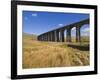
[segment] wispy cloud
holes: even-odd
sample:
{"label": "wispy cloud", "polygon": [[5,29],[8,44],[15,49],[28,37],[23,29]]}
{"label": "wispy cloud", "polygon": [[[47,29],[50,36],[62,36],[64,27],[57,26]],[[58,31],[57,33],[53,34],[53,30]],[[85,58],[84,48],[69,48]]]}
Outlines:
{"label": "wispy cloud", "polygon": [[58,24],[58,26],[63,26],[63,24]]}
{"label": "wispy cloud", "polygon": [[39,15],[37,13],[33,13],[32,16],[35,17]]}

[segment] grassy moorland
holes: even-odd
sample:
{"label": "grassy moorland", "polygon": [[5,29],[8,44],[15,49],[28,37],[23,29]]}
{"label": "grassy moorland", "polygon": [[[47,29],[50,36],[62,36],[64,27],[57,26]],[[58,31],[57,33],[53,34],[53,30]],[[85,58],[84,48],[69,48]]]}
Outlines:
{"label": "grassy moorland", "polygon": [[[24,69],[31,68],[39,68],[54,67],[60,67],[75,66],[84,66],[89,65],[89,61],[90,63],[89,58],[90,58],[89,55],[89,50],[84,51],[76,48],[71,47],[70,48],[66,42],[47,42],[37,41],[36,39],[36,35],[34,35],[24,34],[23,37],[23,67]],[[76,45],[76,43],[74,43],[75,45]],[[77,45],[81,45],[79,44],[77,44]],[[82,45],[85,46],[85,44]]]}

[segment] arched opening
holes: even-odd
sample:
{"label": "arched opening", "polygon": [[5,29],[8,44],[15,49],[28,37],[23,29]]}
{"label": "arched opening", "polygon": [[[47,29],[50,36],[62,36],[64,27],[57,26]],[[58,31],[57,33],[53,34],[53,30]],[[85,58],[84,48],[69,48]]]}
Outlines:
{"label": "arched opening", "polygon": [[76,42],[76,27],[73,27],[71,30],[71,42]]}
{"label": "arched opening", "polygon": [[60,35],[58,36],[59,38],[58,42],[60,42],[60,36],[61,38],[60,33],[60,29],[58,33]]}
{"label": "arched opening", "polygon": [[90,28],[89,24],[87,24],[83,25],[80,29],[81,35],[81,43],[89,43],[90,39],[89,41],[90,37]]}
{"label": "arched opening", "polygon": [[65,29],[64,32],[64,42],[67,42],[67,29]]}

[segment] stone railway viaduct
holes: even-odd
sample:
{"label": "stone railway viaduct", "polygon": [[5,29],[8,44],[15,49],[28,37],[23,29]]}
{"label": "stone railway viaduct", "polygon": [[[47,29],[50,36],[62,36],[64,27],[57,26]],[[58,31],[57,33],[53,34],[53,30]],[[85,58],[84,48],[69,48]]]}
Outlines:
{"label": "stone railway viaduct", "polygon": [[74,27],[76,27],[76,42],[80,42],[81,40],[80,28],[84,25],[87,24],[89,24],[89,19],[87,19],[74,23],[70,24],[63,27],[58,28],[44,33],[38,36],[37,39],[40,41],[47,41],[60,42],[64,42],[65,38],[64,40],[64,32],[66,29],[66,40],[67,42],[71,42],[71,29]]}

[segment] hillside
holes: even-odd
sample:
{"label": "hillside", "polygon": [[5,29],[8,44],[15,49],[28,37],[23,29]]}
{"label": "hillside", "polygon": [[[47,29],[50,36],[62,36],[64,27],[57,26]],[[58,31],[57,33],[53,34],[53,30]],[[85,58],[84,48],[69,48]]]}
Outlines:
{"label": "hillside", "polygon": [[23,39],[33,40],[37,40],[37,35],[33,34],[25,33],[23,33]]}

